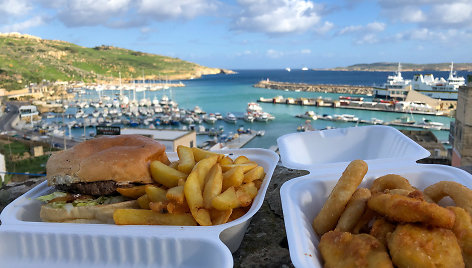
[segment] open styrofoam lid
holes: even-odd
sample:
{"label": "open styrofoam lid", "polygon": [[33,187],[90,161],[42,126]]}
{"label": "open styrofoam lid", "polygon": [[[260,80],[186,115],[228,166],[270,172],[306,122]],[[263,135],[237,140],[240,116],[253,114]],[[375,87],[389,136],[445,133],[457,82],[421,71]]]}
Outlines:
{"label": "open styrofoam lid", "polygon": [[369,163],[377,163],[400,162],[404,161],[413,162],[431,155],[428,151],[399,131],[393,127],[383,126],[364,126],[362,127],[355,127],[287,134],[278,138],[277,141],[279,148],[282,164],[289,168],[312,170],[330,167],[342,163],[346,163],[356,159],[362,159]]}

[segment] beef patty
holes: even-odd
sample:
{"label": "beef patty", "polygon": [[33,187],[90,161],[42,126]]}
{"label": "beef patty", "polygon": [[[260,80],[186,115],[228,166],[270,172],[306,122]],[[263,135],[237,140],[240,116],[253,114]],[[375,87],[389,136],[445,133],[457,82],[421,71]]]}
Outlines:
{"label": "beef patty", "polygon": [[[117,194],[116,189],[118,186],[116,182],[112,181],[98,181],[96,182],[84,182],[69,184],[61,184],[55,185],[55,188],[61,191],[77,194],[83,194],[96,196]],[[125,186],[120,186],[121,187],[127,187]],[[133,185],[128,185],[131,186]]]}

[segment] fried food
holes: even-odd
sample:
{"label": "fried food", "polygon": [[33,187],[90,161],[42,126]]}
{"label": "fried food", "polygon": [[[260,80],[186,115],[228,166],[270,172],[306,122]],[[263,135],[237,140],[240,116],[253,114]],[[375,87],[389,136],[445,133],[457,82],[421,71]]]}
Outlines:
{"label": "fried food", "polygon": [[400,268],[407,267],[464,267],[464,261],[463,261],[460,248],[454,233],[450,230],[442,228],[429,228],[411,224],[398,225],[394,232],[388,236],[388,248],[394,265]]}
{"label": "fried food", "polygon": [[461,248],[463,257],[465,263],[465,267],[472,268],[472,217],[463,208],[457,207],[447,207],[455,213],[456,217],[454,226],[452,230],[456,237]]}
{"label": "fried food", "polygon": [[395,230],[396,225],[392,223],[391,223],[383,218],[380,218],[375,220],[370,231],[370,235],[374,236],[376,238],[386,247],[387,247],[387,235]]}
{"label": "fried food", "polygon": [[323,258],[325,263],[324,267],[330,268],[339,267],[345,268],[364,267],[373,267],[377,268],[386,267],[394,267],[385,248],[377,239],[370,235],[364,234],[354,235],[350,233],[334,230],[336,231],[329,231],[322,236],[319,245],[319,249]]}
{"label": "fried food", "polygon": [[368,205],[365,210],[363,215],[361,216],[359,220],[354,227],[351,233],[358,234],[362,232],[368,232],[369,224],[371,222],[375,219],[378,214],[370,209],[369,210]]}
{"label": "fried food", "polygon": [[399,175],[393,174],[387,174],[374,180],[370,189],[373,195],[375,193],[383,192],[387,189],[402,189],[410,191],[410,192],[415,190],[415,188],[414,187],[410,185],[409,181],[403,177]]}
{"label": "fried food", "polygon": [[336,227],[337,230],[346,232],[352,230],[365,211],[367,201],[371,196],[370,190],[366,188],[358,188],[354,193],[348,203],[345,209],[340,218]]}
{"label": "fried food", "polygon": [[313,221],[313,227],[316,233],[321,235],[333,229],[336,225],[340,216],[343,212],[346,205],[366,174],[368,169],[367,163],[362,160],[354,160],[348,165],[320,211]]}
{"label": "fried food", "polygon": [[459,183],[451,181],[442,181],[428,187],[424,189],[424,193],[428,196],[434,201],[436,202],[440,201],[443,197],[448,196],[453,199],[456,205],[463,208],[472,216],[472,190]]}
{"label": "fried food", "polygon": [[428,203],[428,202],[413,198],[395,194],[388,194],[380,193],[372,196],[368,202],[368,207],[383,216],[392,221],[407,223],[415,223],[420,222],[431,226],[440,227],[451,229],[454,224],[455,216],[453,212],[434,203]]}

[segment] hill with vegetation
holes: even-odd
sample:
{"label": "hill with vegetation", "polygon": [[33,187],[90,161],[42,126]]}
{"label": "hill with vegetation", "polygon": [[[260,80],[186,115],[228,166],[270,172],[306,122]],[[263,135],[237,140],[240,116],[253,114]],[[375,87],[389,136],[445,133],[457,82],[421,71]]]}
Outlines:
{"label": "hill with vegetation", "polygon": [[146,53],[104,45],[92,48],[84,47],[63,41],[42,39],[34,36],[15,33],[0,34],[0,87],[9,90],[22,88],[30,83],[37,83],[44,80],[53,81],[74,81],[95,82],[117,80],[120,74],[123,79],[148,79],[163,80],[167,79],[174,80],[197,78],[205,74],[230,73],[232,71],[215,68],[210,68],[176,58]]}
{"label": "hill with vegetation", "polygon": [[[398,68],[398,62],[393,63],[389,62],[378,62],[380,63],[361,64],[357,64],[345,67],[338,67],[330,70],[353,71],[396,71]],[[450,63],[441,63],[421,64],[405,63],[401,63],[401,70],[404,71],[450,71]],[[454,71],[472,71],[472,63],[454,63]]]}

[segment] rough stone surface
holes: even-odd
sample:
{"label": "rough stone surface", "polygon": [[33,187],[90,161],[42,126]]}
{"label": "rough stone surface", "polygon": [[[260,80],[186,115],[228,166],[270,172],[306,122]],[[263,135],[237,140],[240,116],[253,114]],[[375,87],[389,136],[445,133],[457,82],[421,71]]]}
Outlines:
{"label": "rough stone surface", "polygon": [[[239,249],[233,255],[234,263],[234,267],[294,267],[290,259],[284,223],[280,195],[280,188],[284,182],[296,177],[302,176],[308,174],[307,171],[288,169],[279,165],[275,170],[267,191],[265,200],[261,208],[253,217]],[[45,180],[42,178],[32,178],[23,182],[11,183],[0,189],[0,212],[11,202],[15,199],[40,183]]]}

